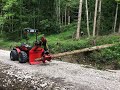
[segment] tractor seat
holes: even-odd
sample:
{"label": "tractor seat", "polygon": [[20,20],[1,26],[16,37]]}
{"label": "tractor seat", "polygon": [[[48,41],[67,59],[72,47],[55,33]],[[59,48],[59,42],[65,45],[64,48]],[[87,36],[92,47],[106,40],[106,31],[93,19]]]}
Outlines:
{"label": "tractor seat", "polygon": [[31,50],[32,48],[33,47],[27,44],[22,43],[20,47],[22,51],[23,50]]}
{"label": "tractor seat", "polygon": [[31,48],[33,47],[27,44],[24,46],[29,50],[33,49]]}

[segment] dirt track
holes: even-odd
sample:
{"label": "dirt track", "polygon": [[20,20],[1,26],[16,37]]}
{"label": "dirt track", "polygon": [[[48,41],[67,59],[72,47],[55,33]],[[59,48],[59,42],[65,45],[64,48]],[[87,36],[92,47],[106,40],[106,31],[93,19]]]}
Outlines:
{"label": "dirt track", "polygon": [[120,90],[120,71],[103,71],[97,70],[90,68],[84,68],[83,65],[73,64],[65,62],[56,61],[52,61],[52,62],[45,65],[41,64],[42,65],[29,65],[28,63],[22,64],[21,64],[17,61],[10,61],[9,56],[9,51],[0,50],[0,90]]}

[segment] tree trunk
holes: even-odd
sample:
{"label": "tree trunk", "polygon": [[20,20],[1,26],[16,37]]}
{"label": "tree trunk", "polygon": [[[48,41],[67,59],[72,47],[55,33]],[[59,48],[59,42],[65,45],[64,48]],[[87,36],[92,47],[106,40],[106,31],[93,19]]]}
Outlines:
{"label": "tree trunk", "polygon": [[1,34],[3,34],[3,31],[4,25],[2,24]]}
{"label": "tree trunk", "polygon": [[82,9],[82,0],[80,0],[79,5],[78,20],[77,28],[76,35],[76,36],[77,41],[80,37],[80,33],[81,25],[81,21]]}
{"label": "tree trunk", "polygon": [[33,25],[35,26],[33,26],[35,30],[36,26],[36,22],[35,24],[36,21],[35,18],[36,20],[35,10],[34,8],[33,15]]}
{"label": "tree trunk", "polygon": [[114,24],[114,34],[116,32],[115,29],[116,31],[116,26],[118,13],[118,4],[117,2],[116,11]]}
{"label": "tree trunk", "polygon": [[[115,45],[116,44],[105,44],[107,45],[96,46],[88,48],[80,49],[81,50],[76,50],[68,52],[60,53],[51,55],[52,57],[52,59],[61,57],[69,55],[79,54],[80,53],[92,51],[99,50],[105,48],[111,47]],[[38,61],[42,60],[42,58],[37,58],[34,60]]]}
{"label": "tree trunk", "polygon": [[[12,33],[14,31],[13,28],[14,27],[13,16],[12,17],[12,27],[11,25],[12,29]],[[13,10],[12,11],[13,13]]]}
{"label": "tree trunk", "polygon": [[60,0],[59,0],[58,11],[58,19],[59,17],[58,21],[59,19],[59,23],[61,26],[61,9],[60,4]]}
{"label": "tree trunk", "polygon": [[67,12],[67,6],[65,6],[65,26],[67,23],[67,14],[66,16]]}
{"label": "tree trunk", "polygon": [[71,16],[69,14],[68,19],[68,26],[70,24],[71,20]]}
{"label": "tree trunk", "polygon": [[120,35],[120,24],[119,22],[119,27],[118,32]]}
{"label": "tree trunk", "polygon": [[[20,0],[20,16],[22,16],[22,6],[23,2],[24,1]],[[20,17],[20,23],[22,23],[22,17]],[[22,37],[22,28],[20,28],[21,30],[21,39]]]}
{"label": "tree trunk", "polygon": [[59,11],[58,6],[58,0],[55,0],[56,7],[55,11],[56,9],[56,13],[57,19],[56,17],[57,21],[56,19],[57,23],[59,20],[59,13],[58,9]]}
{"label": "tree trunk", "polygon": [[101,15],[101,0],[99,0],[99,8],[98,12],[99,12],[98,16],[97,27],[97,37],[99,34],[100,27]]}
{"label": "tree trunk", "polygon": [[98,1],[99,0],[96,0],[95,9],[94,19],[93,32],[93,37],[95,37],[96,29],[96,25],[97,13]]}
{"label": "tree trunk", "polygon": [[12,33],[14,31],[13,28],[14,27],[13,20],[13,15],[12,18]]}
{"label": "tree trunk", "polygon": [[68,26],[70,23],[70,9],[68,9]]}
{"label": "tree trunk", "polygon": [[[11,23],[7,25],[9,26],[6,26],[9,32],[10,32],[12,28],[11,27],[11,26],[12,21],[10,16],[8,16],[8,21],[10,21]],[[8,29],[8,27],[9,27],[9,28]]]}
{"label": "tree trunk", "polygon": [[62,12],[62,18],[61,16],[62,20],[61,18],[62,22],[61,20],[63,26],[64,24],[64,14]]}
{"label": "tree trunk", "polygon": [[[2,34],[3,32],[3,22],[2,20],[1,31],[0,33]],[[3,12],[1,8],[1,15],[3,18]],[[2,9],[2,5],[1,3],[1,7]]]}
{"label": "tree trunk", "polygon": [[[39,17],[40,7],[38,7],[37,18],[37,28],[39,28],[40,16]],[[38,5],[40,6],[40,1],[38,1]]]}
{"label": "tree trunk", "polygon": [[86,0],[86,13],[87,25],[87,29],[88,37],[90,37],[90,32],[89,27],[89,23],[88,10],[88,1]]}

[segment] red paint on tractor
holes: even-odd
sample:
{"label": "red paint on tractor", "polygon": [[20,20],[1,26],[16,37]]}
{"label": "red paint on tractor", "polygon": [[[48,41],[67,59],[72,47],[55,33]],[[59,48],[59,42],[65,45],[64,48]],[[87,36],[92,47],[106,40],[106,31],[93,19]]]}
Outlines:
{"label": "red paint on tractor", "polygon": [[18,53],[18,54],[22,51],[18,48],[16,48],[16,49]]}
{"label": "red paint on tractor", "polygon": [[31,65],[36,64],[40,64],[42,62],[40,61],[35,61],[36,58],[40,58],[43,57],[44,49],[36,46],[32,48],[29,52],[29,62]]}

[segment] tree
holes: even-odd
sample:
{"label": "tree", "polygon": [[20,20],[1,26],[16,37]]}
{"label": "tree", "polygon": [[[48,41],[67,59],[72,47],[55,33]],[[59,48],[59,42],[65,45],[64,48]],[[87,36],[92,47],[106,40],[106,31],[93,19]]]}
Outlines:
{"label": "tree", "polygon": [[0,26],[1,30],[0,34],[4,33],[3,32],[3,13],[2,9],[3,5],[1,4],[3,4],[1,0],[0,3],[0,12],[1,10],[0,17],[0,24],[1,28]]}
{"label": "tree", "polygon": [[[116,11],[115,19],[114,26],[114,32],[115,34],[117,20],[118,12],[118,7],[120,3],[120,0],[114,0],[117,2]],[[120,33],[120,23],[119,21],[119,26],[118,33]]]}
{"label": "tree", "polygon": [[118,33],[120,33],[120,22],[119,25]]}
{"label": "tree", "polygon": [[116,11],[114,24],[114,34],[116,32],[115,29],[116,31],[116,26],[118,13],[118,4],[117,2]]}
{"label": "tree", "polygon": [[89,22],[88,9],[88,1],[86,0],[86,12],[87,24],[87,29],[88,37],[90,37],[90,33],[89,26]]}
{"label": "tree", "polygon": [[77,26],[76,37],[77,41],[80,37],[80,30],[81,26],[80,28],[81,24],[81,19],[82,9],[82,5],[83,1],[81,0],[80,0],[79,5],[78,20]]}
{"label": "tree", "polygon": [[98,14],[97,27],[97,37],[99,34],[100,27],[101,19],[101,4],[102,0],[99,0],[99,7]]}
{"label": "tree", "polygon": [[[27,0],[29,1],[21,0],[0,0],[0,33],[4,34],[5,38],[6,39],[12,36],[11,35],[12,33],[13,37],[18,36],[16,39],[22,37],[22,32],[23,28],[27,28],[28,27],[32,28],[36,28],[40,30],[40,32],[47,34],[55,33],[59,33],[63,31],[62,29],[68,30],[66,29],[75,30],[75,34],[74,33],[75,39],[77,36],[77,39],[80,38],[80,31],[81,29],[84,33],[84,34],[89,36],[89,34],[93,29],[93,25],[94,23],[95,28],[94,26],[94,37],[99,31],[99,35],[103,35],[110,34],[112,31],[113,33],[113,22],[116,20],[114,19],[115,15],[116,4],[115,0],[103,0],[102,1],[102,8],[100,4],[100,2],[101,0],[97,0],[98,1],[99,1],[98,6],[96,9],[98,8],[98,10],[96,13],[96,23],[94,22],[93,24],[93,18],[95,20],[94,14],[95,14],[94,10],[95,4],[94,4],[96,0],[53,0]],[[117,29],[119,28],[120,19],[119,8],[116,22],[117,21],[115,26],[116,26]],[[62,28],[60,32],[60,25],[63,25],[63,26]],[[75,22],[76,24],[79,20],[79,24],[76,25]],[[77,29],[76,31],[75,29],[77,25]],[[87,25],[87,31],[86,28],[86,23]],[[116,0],[117,1],[119,2],[119,0]],[[79,2],[83,1],[82,2],[82,3]],[[80,6],[81,10],[79,8]],[[65,26],[64,26],[65,24],[67,25]],[[120,31],[118,30],[116,30],[116,31]],[[77,10],[79,9],[80,11]],[[56,12],[54,11],[57,10]],[[80,18],[77,17],[79,16]],[[86,3],[86,7],[85,5]],[[78,13],[79,11],[79,15]],[[97,14],[98,11],[98,15]],[[82,20],[81,18],[82,16]],[[73,26],[74,24],[74,28]]]}
{"label": "tree", "polygon": [[95,37],[96,31],[96,25],[97,13],[98,4],[98,0],[96,0],[95,8],[94,19],[93,32],[93,37]]}
{"label": "tree", "polygon": [[55,0],[56,5],[55,9],[56,7],[56,11],[57,19],[56,21],[61,25],[61,0]]}

